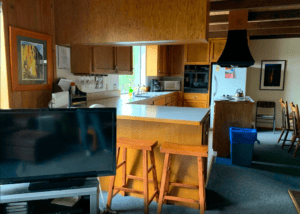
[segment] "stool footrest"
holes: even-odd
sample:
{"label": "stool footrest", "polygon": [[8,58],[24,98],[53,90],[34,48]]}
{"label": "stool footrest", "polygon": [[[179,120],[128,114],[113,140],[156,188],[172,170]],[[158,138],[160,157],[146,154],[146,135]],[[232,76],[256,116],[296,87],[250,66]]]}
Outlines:
{"label": "stool footrest", "polygon": [[113,199],[120,191],[121,190],[117,190],[117,192],[116,190],[112,197]]}
{"label": "stool footrest", "polygon": [[126,163],[126,161],[123,161],[119,164],[118,165],[116,169],[120,168],[120,167]]}
{"label": "stool footrest", "polygon": [[116,190],[120,190],[121,191],[134,193],[139,194],[144,194],[143,191],[140,191],[133,189],[122,187],[114,187]]}
{"label": "stool footrest", "polygon": [[[130,179],[139,180],[143,181],[143,178],[141,177],[136,176],[132,175],[127,175],[127,178]],[[153,179],[149,179],[148,182],[153,182]]]}
{"label": "stool footrest", "polygon": [[182,197],[169,196],[165,195],[164,198],[165,200],[169,200],[183,202],[191,203],[195,203],[199,204],[199,201],[193,199],[181,198]]}
{"label": "stool footrest", "polygon": [[186,184],[174,182],[170,182],[169,185],[180,187],[192,189],[199,189],[199,186],[195,185]]}
{"label": "stool footrest", "polygon": [[156,195],[160,193],[159,192],[157,189],[151,197],[149,201],[149,205],[151,203]]}
{"label": "stool footrest", "polygon": [[148,173],[151,172],[151,171],[154,167],[154,165],[151,165],[149,169],[148,168]]}

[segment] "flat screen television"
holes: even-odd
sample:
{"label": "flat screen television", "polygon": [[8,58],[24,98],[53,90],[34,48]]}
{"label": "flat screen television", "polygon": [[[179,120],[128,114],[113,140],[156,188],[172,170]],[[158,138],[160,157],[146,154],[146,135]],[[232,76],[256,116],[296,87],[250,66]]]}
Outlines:
{"label": "flat screen television", "polygon": [[81,178],[92,177],[115,175],[116,171],[116,108],[67,108],[65,109],[26,109],[0,110],[0,185],[3,184],[26,182],[39,182],[44,181],[49,182],[70,179],[76,180]]}

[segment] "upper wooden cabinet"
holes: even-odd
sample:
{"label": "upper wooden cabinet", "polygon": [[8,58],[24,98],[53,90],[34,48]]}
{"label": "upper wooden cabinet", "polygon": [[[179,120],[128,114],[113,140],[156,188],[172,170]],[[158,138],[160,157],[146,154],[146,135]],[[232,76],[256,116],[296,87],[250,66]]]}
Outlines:
{"label": "upper wooden cabinet", "polygon": [[72,73],[77,74],[126,74],[132,75],[133,73],[132,59],[133,59],[132,51],[132,47],[123,47],[101,46],[85,46],[83,45],[79,46],[71,46],[71,69]]}
{"label": "upper wooden cabinet", "polygon": [[146,75],[149,76],[164,76],[168,75],[167,72],[168,65],[167,64],[168,55],[166,46],[152,45],[148,45],[150,46],[146,46]]}
{"label": "upper wooden cabinet", "polygon": [[146,70],[147,76],[181,76],[183,75],[184,67],[184,46],[182,45],[150,45],[146,47]]}
{"label": "upper wooden cabinet", "polygon": [[115,47],[105,46],[100,46],[98,47],[93,47],[93,70],[92,72],[96,74],[114,74],[116,73],[115,64],[115,55],[116,55],[115,51]]}
{"label": "upper wooden cabinet", "polygon": [[209,43],[202,43],[198,44],[189,44],[185,45],[185,64],[199,65],[208,64],[209,64]]}
{"label": "upper wooden cabinet", "polygon": [[182,76],[184,73],[184,45],[174,45],[170,46],[170,53],[172,61],[173,62],[169,64],[173,67],[171,67],[171,75],[174,76]]}
{"label": "upper wooden cabinet", "polygon": [[71,47],[71,72],[75,74],[88,74],[92,73],[92,51],[93,51],[91,46],[90,46],[75,45]]}
{"label": "upper wooden cabinet", "polygon": [[226,39],[211,39],[210,42],[211,46],[210,44],[210,58],[211,62],[217,62],[223,51],[226,43]]}

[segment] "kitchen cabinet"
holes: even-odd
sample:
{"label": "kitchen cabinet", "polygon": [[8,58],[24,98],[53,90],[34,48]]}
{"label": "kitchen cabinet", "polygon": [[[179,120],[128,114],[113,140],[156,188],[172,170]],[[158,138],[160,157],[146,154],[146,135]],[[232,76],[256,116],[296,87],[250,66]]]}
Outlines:
{"label": "kitchen cabinet", "polygon": [[154,105],[163,106],[165,106],[166,102],[165,104],[165,98],[161,98],[163,99],[156,100],[154,101]]}
{"label": "kitchen cabinet", "polygon": [[185,45],[185,55],[184,62],[185,64],[196,65],[205,65],[209,64],[209,41],[208,43],[190,44]]}
{"label": "kitchen cabinet", "polygon": [[170,66],[171,64],[171,76],[183,76],[184,72],[184,45],[173,45],[171,46],[170,47],[170,55],[172,62],[171,60]]}
{"label": "kitchen cabinet", "polygon": [[223,51],[227,40],[225,38],[223,39],[210,39],[210,58],[211,62],[217,62]]}
{"label": "kitchen cabinet", "polygon": [[91,46],[75,45],[71,47],[71,72],[74,74],[84,74],[88,75],[88,74],[92,73],[92,48]]}
{"label": "kitchen cabinet", "polygon": [[147,76],[182,76],[184,72],[184,45],[150,45],[146,47],[146,72]]}
{"label": "kitchen cabinet", "polygon": [[183,102],[183,106],[186,107],[206,108],[210,107],[209,106],[209,97],[208,93],[184,93],[183,96],[184,101]]}
{"label": "kitchen cabinet", "polygon": [[124,47],[118,46],[120,47],[106,46],[97,46],[78,45],[74,46],[71,46],[71,69],[72,73],[77,74],[116,74],[123,75],[121,74],[132,75],[133,73],[133,69],[132,62],[133,58],[132,51],[132,47]]}
{"label": "kitchen cabinet", "polygon": [[167,62],[166,64],[167,56],[167,50],[165,46],[153,45],[148,45],[150,46],[146,46],[146,75],[149,76],[165,76],[167,72]]}

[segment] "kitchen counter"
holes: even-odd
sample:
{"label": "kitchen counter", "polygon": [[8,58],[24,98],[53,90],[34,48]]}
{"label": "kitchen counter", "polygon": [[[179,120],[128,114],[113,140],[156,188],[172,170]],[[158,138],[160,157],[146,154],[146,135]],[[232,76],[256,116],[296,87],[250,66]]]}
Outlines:
{"label": "kitchen counter", "polygon": [[[163,95],[160,91],[160,96],[155,96],[150,98],[138,97],[123,95],[116,97],[106,99],[91,101],[87,102],[87,107],[93,104],[100,104],[106,107],[117,107],[117,138],[124,137],[135,139],[157,141],[158,145],[154,149],[155,160],[158,182],[161,182],[164,154],[159,152],[161,145],[166,142],[188,145],[208,145],[208,135],[210,110],[203,108],[180,107],[172,106],[159,106],[153,105],[153,101],[163,99],[167,97],[173,97],[179,92],[164,92]],[[170,182],[180,181],[194,185],[198,185],[199,180],[197,170],[197,158],[186,156],[175,155],[172,158],[172,169],[170,173]],[[127,173],[140,177],[143,177],[143,170],[142,152],[130,148],[127,152]],[[174,196],[198,200],[199,191],[181,188],[178,191],[174,192]],[[128,180],[129,187],[141,191],[143,190],[143,183],[137,180]],[[109,177],[100,177],[103,190],[107,191],[109,184]],[[123,185],[120,173],[123,172],[121,168],[117,170],[116,186],[121,186]],[[175,204],[197,208],[197,204],[188,204],[180,202],[174,202]],[[204,172],[207,173],[207,158],[204,161]],[[149,195],[154,194],[154,187],[149,187]],[[134,193],[130,193],[131,196],[142,197]],[[119,163],[122,161],[122,157],[120,157]],[[124,153],[121,149],[120,154]]]}
{"label": "kitchen counter", "polygon": [[162,106],[135,104],[139,101],[144,100],[151,100],[160,99],[177,92],[163,92],[163,95],[160,91],[161,96],[157,96],[149,98],[131,96],[127,95],[122,95],[119,97],[110,98],[106,99],[91,101],[87,102],[87,108],[93,104],[100,104],[106,107],[117,107],[117,119],[127,119],[147,121],[164,122],[181,124],[198,125],[202,122],[205,117],[209,112],[209,109],[203,108],[199,108]]}

